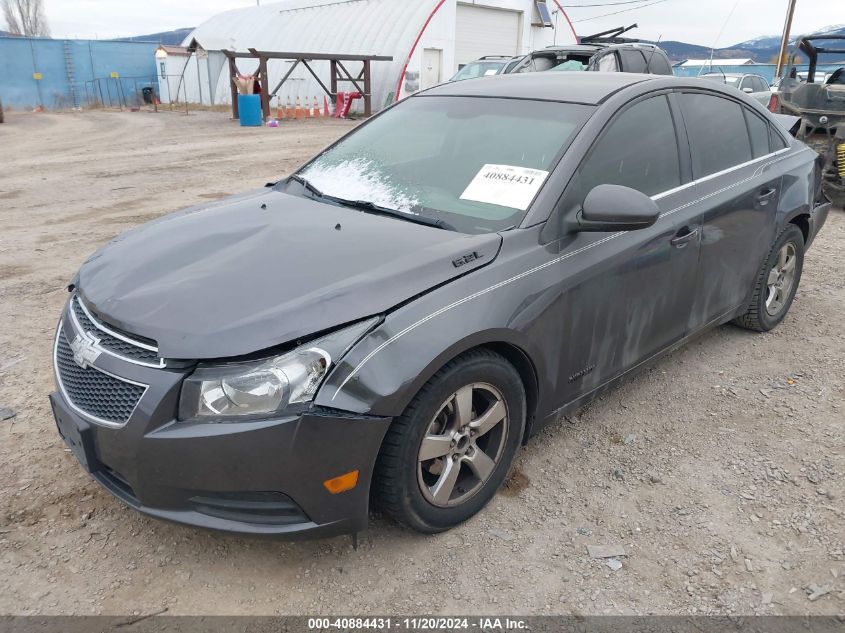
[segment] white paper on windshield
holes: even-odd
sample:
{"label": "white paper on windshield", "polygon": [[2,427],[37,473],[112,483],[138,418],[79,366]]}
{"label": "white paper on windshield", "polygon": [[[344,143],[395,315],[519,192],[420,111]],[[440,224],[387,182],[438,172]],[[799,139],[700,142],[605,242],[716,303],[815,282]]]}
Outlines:
{"label": "white paper on windshield", "polygon": [[497,74],[498,70],[494,69],[490,69],[490,70],[485,71],[484,76],[492,76]]}
{"label": "white paper on windshield", "polygon": [[521,210],[526,210],[550,172],[528,168],[505,165],[485,164],[461,195],[460,199],[499,205]]}

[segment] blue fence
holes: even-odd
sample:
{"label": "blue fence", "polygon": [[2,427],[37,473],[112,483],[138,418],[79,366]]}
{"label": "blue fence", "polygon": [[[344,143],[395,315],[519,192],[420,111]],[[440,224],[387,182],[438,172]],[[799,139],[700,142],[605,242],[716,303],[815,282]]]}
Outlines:
{"label": "blue fence", "polygon": [[91,40],[64,40],[37,38],[0,37],[0,99],[6,108],[29,109],[41,106],[47,109],[59,109],[99,104],[117,106],[138,104],[144,87],[153,87],[157,92],[155,53],[158,42],[134,42]]}
{"label": "blue fence", "polygon": [[[727,74],[732,73],[755,74],[762,76],[771,84],[773,82],[776,66],[772,64],[724,65],[720,65],[717,59],[714,59],[712,67],[708,65],[704,66],[677,66],[673,67],[673,72],[675,76],[686,77],[697,76],[708,72],[723,73]],[[842,64],[819,64],[817,68],[817,72],[831,72],[842,66]],[[808,65],[798,65],[796,67],[798,72],[807,71]]]}

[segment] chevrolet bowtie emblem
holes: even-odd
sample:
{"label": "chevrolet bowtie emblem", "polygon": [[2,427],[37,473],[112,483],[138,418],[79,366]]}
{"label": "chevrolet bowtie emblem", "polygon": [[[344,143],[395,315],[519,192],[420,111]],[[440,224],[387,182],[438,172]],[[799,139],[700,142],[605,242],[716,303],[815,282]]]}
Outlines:
{"label": "chevrolet bowtie emblem", "polygon": [[97,346],[97,341],[86,332],[78,334],[70,344],[70,347],[73,353],[73,359],[76,364],[82,368],[85,369],[94,363],[101,353]]}

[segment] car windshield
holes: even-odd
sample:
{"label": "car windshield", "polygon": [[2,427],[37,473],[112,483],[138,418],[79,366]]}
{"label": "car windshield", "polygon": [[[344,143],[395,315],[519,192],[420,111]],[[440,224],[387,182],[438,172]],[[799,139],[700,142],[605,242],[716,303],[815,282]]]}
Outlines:
{"label": "car windshield", "polygon": [[464,66],[452,77],[451,81],[457,81],[484,76],[497,75],[505,64],[505,61],[481,61],[479,62],[473,62]]}
{"label": "car windshield", "polygon": [[381,114],[321,154],[298,174],[322,195],[347,201],[363,201],[409,215],[438,220],[459,231],[467,233],[491,232],[518,225],[554,165],[593,110],[591,106],[517,99],[435,96],[421,96],[410,98]]}

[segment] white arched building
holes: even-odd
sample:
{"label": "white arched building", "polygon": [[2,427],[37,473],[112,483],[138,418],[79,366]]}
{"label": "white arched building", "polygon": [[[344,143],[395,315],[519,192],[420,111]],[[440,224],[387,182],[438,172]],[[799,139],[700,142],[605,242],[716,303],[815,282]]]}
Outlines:
{"label": "white arched building", "polygon": [[[231,99],[227,66],[221,69],[214,51],[229,50],[244,52],[251,48],[263,51],[393,56],[393,62],[372,62],[373,109],[377,110],[396,99],[447,80],[464,64],[486,55],[517,55],[554,44],[576,43],[575,32],[559,0],[481,0],[474,2],[451,0],[284,0],[279,2],[229,11],[216,15],[196,28],[185,41],[201,47],[186,64],[184,59],[175,65],[185,68],[184,87],[179,99],[210,104],[228,103]],[[324,92],[301,64],[277,93],[281,100],[307,99],[309,105],[317,95],[321,104]],[[275,87],[292,62],[271,59],[268,66],[270,89]],[[315,61],[311,65],[325,83],[329,80],[328,62]],[[237,60],[241,72],[253,72],[257,66],[254,60]],[[360,69],[360,63],[352,63],[348,69],[355,76]],[[354,90],[350,84],[343,84],[339,89]]]}

